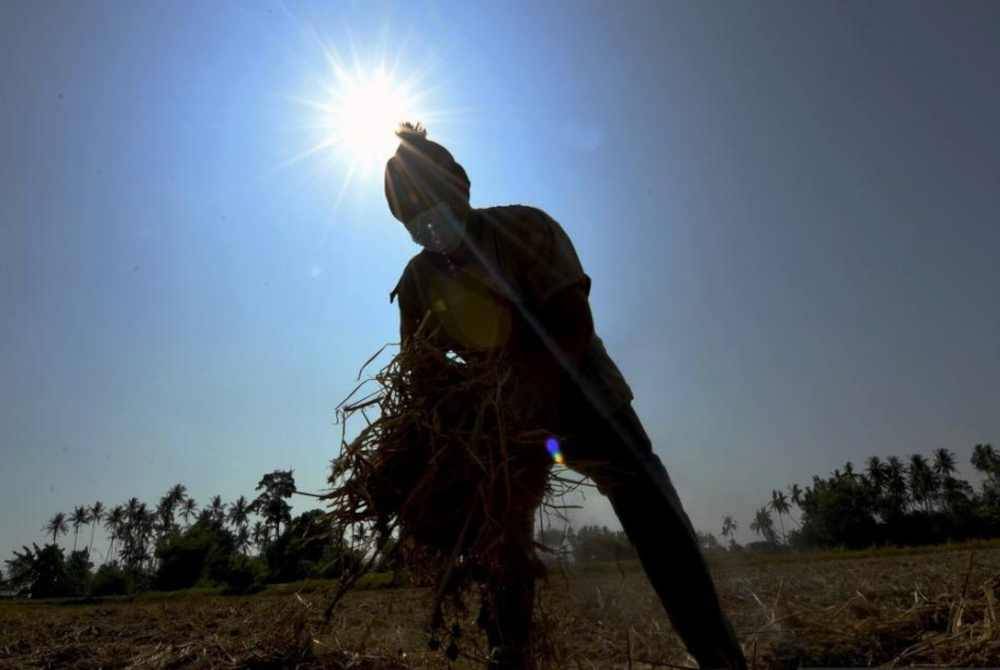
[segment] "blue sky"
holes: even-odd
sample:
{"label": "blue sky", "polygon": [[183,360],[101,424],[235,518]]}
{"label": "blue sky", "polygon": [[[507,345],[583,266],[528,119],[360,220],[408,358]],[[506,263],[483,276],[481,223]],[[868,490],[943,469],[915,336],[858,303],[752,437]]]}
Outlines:
{"label": "blue sky", "polygon": [[[865,458],[952,448],[966,464],[974,442],[1000,441],[1000,262],[1000,132],[998,8],[992,3],[515,3],[4,3],[0,11],[0,415],[0,552],[42,538],[39,529],[51,514],[100,499],[110,506],[134,495],[151,502],[179,481],[199,500],[249,494],[263,472],[292,467],[302,489],[319,490],[340,441],[332,410],[351,388],[359,363],[397,332],[397,313],[386,297],[415,247],[386,209],[378,170],[342,189],[349,161],[333,150],[288,163],[316,142],[315,114],[297,100],[320,97],[331,77],[321,43],[373,66],[381,53],[399,57],[401,74],[420,74],[428,107],[440,112],[429,134],[449,147],[471,176],[473,206],[520,203],[542,207],[565,226],[593,280],[592,304],[598,331],[634,388],[637,408],[697,527],[717,531],[723,513],[745,525],[772,490]],[[611,522],[609,510],[592,499],[579,521]]]}

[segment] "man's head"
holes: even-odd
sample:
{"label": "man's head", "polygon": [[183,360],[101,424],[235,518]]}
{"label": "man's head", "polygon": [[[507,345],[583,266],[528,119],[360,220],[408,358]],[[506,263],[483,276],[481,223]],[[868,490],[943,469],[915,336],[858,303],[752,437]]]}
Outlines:
{"label": "man's head", "polygon": [[387,163],[385,173],[385,194],[392,215],[405,224],[413,235],[415,231],[414,226],[434,218],[441,212],[450,212],[458,223],[465,222],[471,210],[469,203],[470,182],[463,168],[443,146],[427,139],[426,130],[419,125],[403,124],[397,132],[401,144]]}

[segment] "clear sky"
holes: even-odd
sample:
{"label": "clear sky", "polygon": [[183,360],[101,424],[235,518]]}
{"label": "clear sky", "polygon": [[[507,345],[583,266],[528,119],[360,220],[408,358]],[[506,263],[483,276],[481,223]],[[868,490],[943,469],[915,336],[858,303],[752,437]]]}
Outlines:
{"label": "clear sky", "polygon": [[[112,506],[134,495],[151,502],[179,481],[199,500],[249,494],[264,471],[292,467],[302,489],[319,490],[340,441],[332,410],[351,388],[360,362],[397,333],[397,313],[386,297],[415,247],[386,209],[379,169],[344,183],[349,161],[333,149],[291,161],[317,142],[316,113],[300,101],[320,97],[331,76],[322,45],[371,67],[386,53],[425,90],[431,137],[446,144],[471,176],[473,206],[520,203],[543,207],[567,229],[592,280],[596,327],[636,392],[636,406],[697,527],[717,531],[722,514],[733,514],[743,527],[772,490],[865,458],[952,448],[966,465],[974,442],[1000,442],[1000,86],[1000,6],[995,3],[469,3],[289,2],[4,2],[0,12],[0,559],[17,545],[43,539],[39,529],[53,513],[98,500]],[[611,521],[607,508],[592,503],[580,520]]]}

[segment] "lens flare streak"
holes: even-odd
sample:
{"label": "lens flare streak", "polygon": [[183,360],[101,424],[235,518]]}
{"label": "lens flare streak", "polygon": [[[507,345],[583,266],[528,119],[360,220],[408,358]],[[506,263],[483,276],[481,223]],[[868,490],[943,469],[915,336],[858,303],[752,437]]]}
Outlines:
{"label": "lens flare streak", "polygon": [[565,465],[565,460],[561,450],[560,444],[557,438],[553,437],[549,437],[546,441],[546,448],[555,463],[559,465]]}

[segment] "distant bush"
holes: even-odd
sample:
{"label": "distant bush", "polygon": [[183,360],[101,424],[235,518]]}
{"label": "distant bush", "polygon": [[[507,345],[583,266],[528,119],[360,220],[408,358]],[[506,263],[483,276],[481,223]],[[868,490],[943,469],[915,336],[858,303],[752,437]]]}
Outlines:
{"label": "distant bush", "polygon": [[311,576],[326,579],[338,579],[346,573],[350,573],[359,569],[364,562],[364,556],[359,552],[352,550],[342,542],[331,542],[327,546],[319,562],[312,571]]}
{"label": "distant bush", "polygon": [[90,592],[93,564],[90,560],[88,549],[84,549],[72,552],[66,562],[65,571],[68,593],[65,595],[83,596]]}
{"label": "distant bush", "polygon": [[67,574],[63,549],[52,543],[40,548],[34,543],[32,548],[23,547],[21,552],[15,551],[14,558],[6,561],[9,571],[8,584],[11,589],[34,598],[49,598],[73,595],[73,585]]}
{"label": "distant bush", "polygon": [[133,591],[133,582],[125,572],[115,561],[100,566],[92,579],[90,593],[95,596],[104,596],[125,595]]}
{"label": "distant bush", "polygon": [[156,548],[156,555],[159,560],[159,567],[153,581],[154,588],[165,591],[189,588],[201,583],[210,582],[225,584],[229,576],[233,558],[237,554],[233,535],[219,523],[208,520],[201,520],[186,530],[166,537]]}
{"label": "distant bush", "polygon": [[361,589],[377,589],[394,588],[401,585],[399,574],[394,572],[370,572],[361,577],[354,588]]}
{"label": "distant bush", "polygon": [[267,567],[261,559],[239,555],[232,557],[225,575],[222,581],[225,586],[224,593],[228,595],[242,595],[259,592],[263,587],[267,577]]}
{"label": "distant bush", "polygon": [[584,526],[571,538],[575,560],[579,562],[596,561],[619,561],[637,558],[637,552],[623,531],[612,531],[606,527],[590,526]]}
{"label": "distant bush", "polygon": [[295,518],[275,541],[268,546],[265,553],[269,573],[268,580],[277,583],[297,581],[310,577],[337,578],[343,573],[345,567],[351,567],[353,557],[342,540],[324,519],[324,513],[320,510],[311,510]]}

